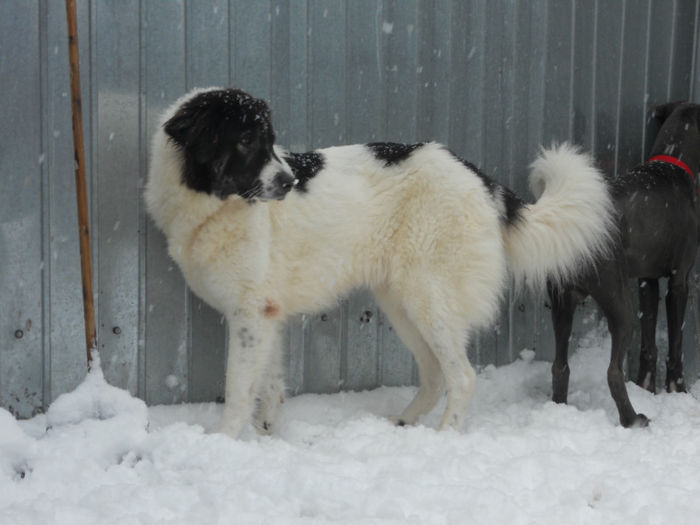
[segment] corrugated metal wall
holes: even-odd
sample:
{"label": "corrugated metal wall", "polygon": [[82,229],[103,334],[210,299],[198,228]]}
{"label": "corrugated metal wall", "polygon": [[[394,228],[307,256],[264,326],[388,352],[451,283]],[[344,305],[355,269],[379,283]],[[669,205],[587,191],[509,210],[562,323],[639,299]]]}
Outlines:
{"label": "corrugated metal wall", "polygon": [[[280,143],[294,150],[372,140],[441,141],[526,197],[526,169],[539,144],[569,138],[593,151],[608,174],[644,159],[648,109],[657,103],[699,95],[698,0],[553,0],[549,1],[337,0],[254,1],[80,0],[79,20],[100,351],[108,380],[154,403],[212,400],[222,396],[226,328],[220,316],[188,292],[180,272],[166,256],[164,240],[145,215],[142,196],[151,136],[159,113],[174,99],[193,86],[235,85],[270,100]],[[0,3],[0,382],[0,404],[25,417],[40,410],[61,393],[74,387],[84,376],[82,318],[73,174],[65,13],[62,1],[6,0]],[[366,292],[357,292],[335,310],[293,319],[288,330],[290,391],[323,392],[416,382],[414,363]],[[544,299],[523,298],[506,303],[496,328],[479,335],[468,354],[478,364],[510,362],[524,347],[535,348],[540,359],[552,359],[553,337]],[[695,375],[697,313],[695,309],[687,316],[686,359]],[[580,313],[576,334],[587,330]]]}

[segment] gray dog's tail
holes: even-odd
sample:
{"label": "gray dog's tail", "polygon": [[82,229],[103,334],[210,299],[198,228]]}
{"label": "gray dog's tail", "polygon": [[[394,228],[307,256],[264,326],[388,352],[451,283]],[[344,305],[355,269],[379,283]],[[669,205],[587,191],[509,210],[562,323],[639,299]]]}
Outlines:
{"label": "gray dog's tail", "polygon": [[583,267],[608,249],[614,229],[614,215],[612,198],[602,174],[596,169],[590,156],[567,144],[541,150],[540,156],[531,164],[530,188],[538,200],[533,204],[524,206],[519,212],[519,218],[506,228],[505,241],[509,262],[509,267],[519,289],[524,284],[541,291],[549,278],[557,284],[576,275]]}

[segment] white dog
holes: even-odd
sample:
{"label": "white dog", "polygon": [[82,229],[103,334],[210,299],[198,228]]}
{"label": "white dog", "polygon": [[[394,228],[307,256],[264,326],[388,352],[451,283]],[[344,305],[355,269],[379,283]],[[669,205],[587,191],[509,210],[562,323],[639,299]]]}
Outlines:
{"label": "white dog", "polygon": [[179,264],[192,290],[225,315],[230,326],[223,431],[235,438],[252,418],[259,432],[269,432],[285,392],[279,336],[283,321],[293,314],[327,308],[354,287],[369,287],[401,339],[412,352],[419,367],[421,385],[417,396],[397,419],[400,424],[413,424],[447,392],[447,403],[440,427],[461,428],[474,390],[475,374],[464,351],[471,331],[494,320],[509,273],[518,281],[541,286],[549,278],[560,282],[605,249],[610,236],[612,207],[605,182],[588,157],[567,145],[544,152],[534,164],[530,184],[540,199],[530,206],[437,143],[407,145],[382,143],[335,147],[302,154],[288,153],[274,147],[274,135],[267,104],[237,89],[192,90],[167,110],[154,137],[146,200],[149,212],[167,237],[170,256]]}

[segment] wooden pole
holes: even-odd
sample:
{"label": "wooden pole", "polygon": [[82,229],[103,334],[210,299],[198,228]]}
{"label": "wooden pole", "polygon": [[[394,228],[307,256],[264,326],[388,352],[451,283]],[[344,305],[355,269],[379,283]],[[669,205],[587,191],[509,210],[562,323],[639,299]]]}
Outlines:
{"label": "wooden pole", "polygon": [[90,240],[88,201],[86,180],[84,147],[82,123],[82,107],[77,18],[75,0],[66,0],[69,49],[70,75],[72,106],[72,119],[77,202],[78,214],[83,301],[87,362],[89,370],[93,359],[93,352],[97,347],[96,326],[94,309],[92,264]]}

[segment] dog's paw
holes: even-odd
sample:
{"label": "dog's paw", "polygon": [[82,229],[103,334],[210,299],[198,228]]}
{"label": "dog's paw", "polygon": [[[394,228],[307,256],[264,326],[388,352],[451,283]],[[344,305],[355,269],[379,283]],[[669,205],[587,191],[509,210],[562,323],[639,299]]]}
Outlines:
{"label": "dog's paw", "polygon": [[651,420],[648,417],[641,413],[636,415],[636,416],[629,425],[623,425],[629,428],[644,428],[649,426]]}
{"label": "dog's paw", "polygon": [[667,380],[667,384],[666,389],[668,393],[686,393],[687,391],[684,379],[682,376],[674,380]]}
{"label": "dog's paw", "polygon": [[655,375],[653,371],[644,371],[641,367],[636,383],[638,386],[651,393],[654,394],[656,393],[655,383],[656,385],[656,379]]}
{"label": "dog's paw", "polygon": [[267,420],[263,420],[259,421],[257,419],[254,423],[254,427],[258,434],[263,435],[271,435],[273,431],[273,424]]}
{"label": "dog's paw", "polygon": [[404,427],[408,426],[412,426],[416,423],[411,423],[399,416],[389,416],[387,419],[392,422],[395,426]]}

